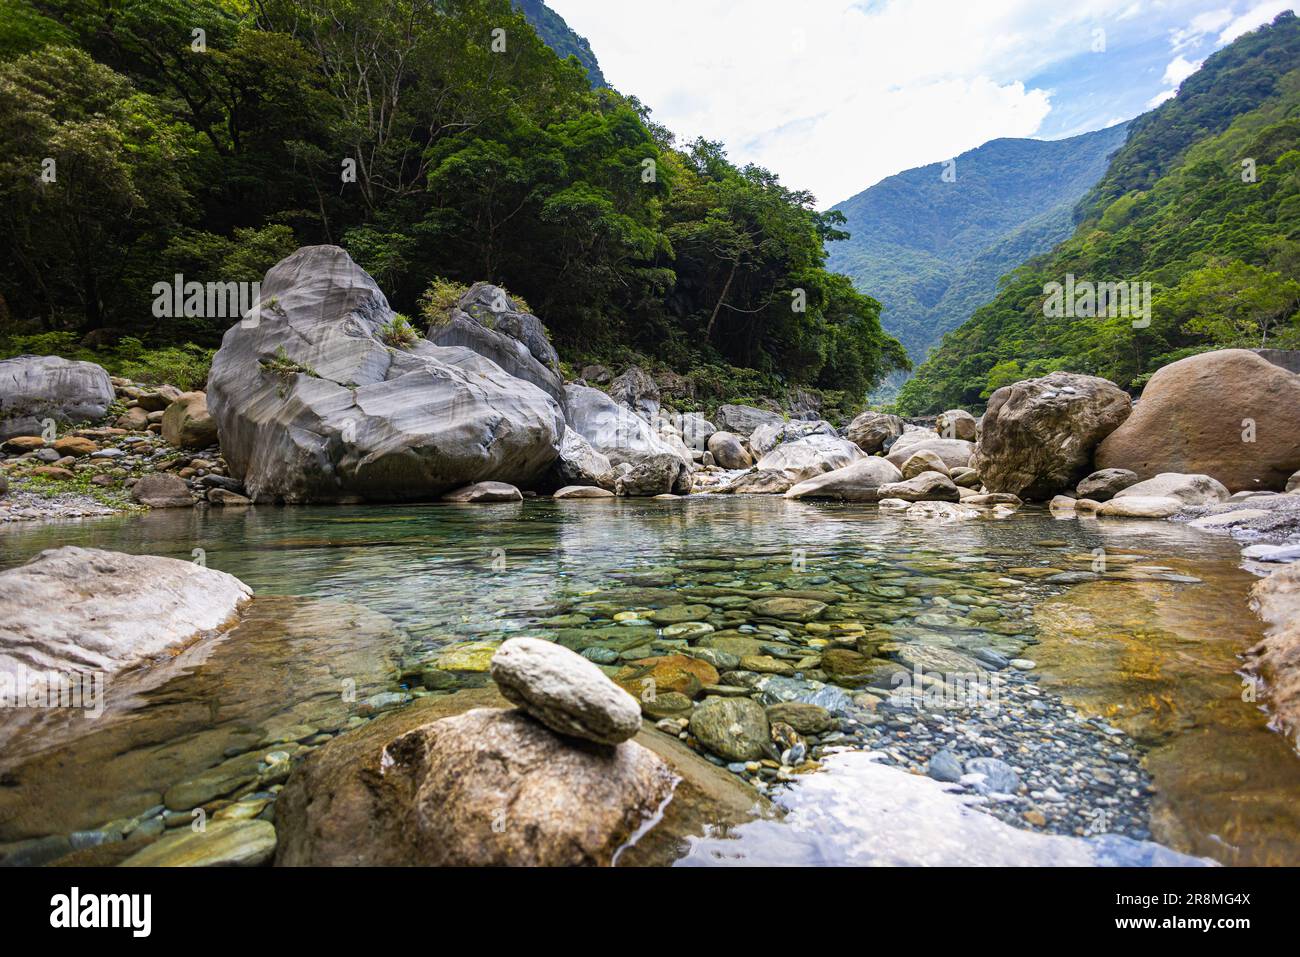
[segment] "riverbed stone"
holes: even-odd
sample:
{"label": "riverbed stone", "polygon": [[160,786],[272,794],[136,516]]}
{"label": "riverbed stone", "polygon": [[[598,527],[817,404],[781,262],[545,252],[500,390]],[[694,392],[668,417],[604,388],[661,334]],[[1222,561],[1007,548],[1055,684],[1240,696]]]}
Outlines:
{"label": "riverbed stone", "polygon": [[1110,468],[1095,471],[1079,482],[1075,490],[1078,498],[1088,498],[1098,502],[1108,500],[1121,491],[1137,483],[1140,479],[1135,472],[1127,469]]}
{"label": "riverbed stone", "polygon": [[708,697],[691,714],[689,731],[707,750],[729,761],[747,761],[759,759],[765,752],[764,746],[769,740],[769,723],[762,705],[749,698]]}
{"label": "riverbed stone", "polygon": [[939,501],[957,502],[960,496],[957,486],[944,474],[931,471],[921,473],[908,480],[881,485],[878,491],[881,499],[898,499],[906,502]]}
{"label": "riverbed stone", "polygon": [[613,492],[596,486],[566,486],[556,491],[552,497],[556,499],[566,500],[583,499],[612,499],[616,497]]}
{"label": "riverbed stone", "polygon": [[44,551],[25,564],[0,573],[0,670],[15,674],[19,668],[79,673],[98,671],[111,673],[143,661],[205,633],[231,626],[253,590],[231,575],[177,559],[68,546]]}
{"label": "riverbed stone", "polygon": [[613,676],[613,681],[626,692],[639,700],[647,700],[663,692],[674,692],[694,698],[704,686],[718,684],[719,672],[705,660],[681,654],[658,657],[636,660]]}
{"label": "riverbed stone", "polygon": [[[1142,518],[1166,518],[1182,510],[1185,504],[1179,499],[1167,496],[1129,496],[1114,498],[1099,505],[1095,510],[1098,515],[1117,517]],[[1076,503],[1076,508],[1080,508],[1080,503]]]}
{"label": "riverbed stone", "polygon": [[1207,475],[1171,473],[1161,473],[1149,479],[1135,483],[1115,493],[1113,499],[1164,497],[1173,498],[1186,505],[1206,505],[1222,503],[1229,498],[1229,492],[1221,483]]}
{"label": "riverbed stone", "polygon": [[1091,469],[1093,453],[1099,443],[1121,426],[1130,415],[1132,404],[1128,395],[1110,380],[1067,372],[1054,372],[1044,377],[1023,381],[996,390],[989,401],[972,466],[977,469],[989,491],[1009,492],[1030,500],[1044,500],[1074,487]]}
{"label": "riverbed stone", "polygon": [[270,822],[259,820],[211,820],[200,833],[186,828],[172,833],[139,851],[121,863],[125,867],[254,867],[263,865],[273,858],[276,848],[276,830]]}
{"label": "riverbed stone", "polygon": [[755,600],[749,606],[750,612],[759,617],[806,622],[821,617],[828,607],[825,603],[816,600],[794,597],[775,597]]}
{"label": "riverbed stone", "polygon": [[606,676],[596,665],[562,646],[538,638],[513,638],[502,644],[491,660],[491,675],[506,698],[558,733],[611,745],[617,744],[634,736],[641,726],[640,708],[635,700]]}
{"label": "riverbed stone", "polygon": [[984,779],[978,789],[1005,794],[1015,794],[1020,786],[1020,777],[1011,766],[1000,759],[989,757],[975,757],[965,763],[965,773],[983,775]]}
{"label": "riverbed stone", "polygon": [[796,731],[802,734],[822,734],[835,730],[839,723],[831,712],[818,705],[795,701],[778,703],[766,707],[766,713],[769,723],[782,723],[790,725]]}
{"label": "riverbed stone", "polygon": [[877,456],[869,456],[842,468],[822,474],[796,484],[785,492],[785,497],[792,499],[826,499],[846,501],[877,501],[881,486],[902,481],[902,476],[898,468],[887,460]]}
{"label": "riverbed stone", "polygon": [[399,715],[338,737],[312,754],[290,779],[277,802],[276,819],[280,835],[277,864],[284,866],[368,865],[373,866],[609,866],[618,850],[659,810],[672,792],[674,776],[663,759],[634,740],[606,746],[559,735],[523,711],[476,708],[408,729],[421,715]]}
{"label": "riverbed stone", "polygon": [[440,499],[446,502],[470,504],[516,502],[522,501],[523,497],[518,488],[508,483],[489,481],[470,484],[443,494]]}

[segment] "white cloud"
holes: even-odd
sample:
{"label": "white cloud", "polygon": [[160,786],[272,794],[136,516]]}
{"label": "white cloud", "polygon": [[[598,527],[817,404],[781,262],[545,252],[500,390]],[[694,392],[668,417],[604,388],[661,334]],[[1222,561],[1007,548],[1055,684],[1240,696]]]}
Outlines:
{"label": "white cloud", "polygon": [[1232,8],[1226,7],[1203,12],[1194,17],[1186,28],[1175,29],[1171,34],[1171,45],[1176,52],[1198,45],[1204,37],[1221,29],[1233,19]]}
{"label": "white cloud", "polygon": [[1153,109],[1166,101],[1175,97],[1177,92],[1177,88],[1170,88],[1157,94],[1147,101],[1146,106],[1147,109]]}
{"label": "white cloud", "polygon": [[1167,65],[1163,78],[1164,82],[1176,88],[1188,77],[1198,70],[1202,61],[1191,62],[1179,55]]}
{"label": "white cloud", "polygon": [[[725,143],[734,161],[758,163],[775,171],[788,186],[813,189],[823,207],[837,202],[898,171],[950,157],[997,137],[1025,137],[1037,134],[1062,93],[1050,82],[1026,82],[1044,71],[1108,71],[1111,79],[1125,68],[1125,50],[1137,43],[1166,47],[1174,24],[1188,17],[1201,36],[1233,26],[1231,0],[1075,0],[1069,5],[1023,0],[658,0],[653,4],[591,0],[548,0],[548,4],[590,41],[607,78],[616,88],[636,95],[683,143],[701,135]],[[1112,90],[1130,88],[1113,82],[1106,96],[1083,102],[1076,82],[1070,123],[1095,125],[1119,111]],[[1093,53],[1094,30],[1106,30],[1107,53]],[[1173,73],[1195,65],[1181,55],[1168,66]],[[1167,72],[1164,87],[1181,82]],[[1154,88],[1153,74],[1139,81]]]}
{"label": "white cloud", "polygon": [[1253,7],[1243,14],[1233,19],[1219,35],[1218,42],[1222,45],[1229,43],[1248,32],[1266,23],[1270,22],[1280,13],[1286,10],[1297,10],[1297,4],[1288,0],[1270,0]]}

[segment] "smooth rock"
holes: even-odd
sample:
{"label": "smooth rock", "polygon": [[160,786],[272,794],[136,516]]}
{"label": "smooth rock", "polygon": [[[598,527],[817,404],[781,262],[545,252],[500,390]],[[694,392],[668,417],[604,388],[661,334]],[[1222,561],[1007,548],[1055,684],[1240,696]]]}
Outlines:
{"label": "smooth rock", "polygon": [[1230,493],[1221,483],[1207,475],[1161,473],[1152,478],[1135,483],[1115,493],[1113,499],[1166,497],[1176,499],[1186,505],[1199,505],[1218,504],[1228,499]]}
{"label": "smooth rock", "polygon": [[91,362],[69,360],[55,356],[34,356],[26,355],[0,361],[0,440],[42,433],[46,418],[60,425],[66,425],[97,421],[103,418],[116,396],[107,372],[101,367]]}
{"label": "smooth rock", "polygon": [[190,507],[195,503],[185,480],[175,475],[166,473],[151,473],[141,477],[131,490],[131,496],[135,501],[153,508]]}
{"label": "smooth rock", "polygon": [[763,707],[757,702],[749,698],[708,697],[691,713],[689,732],[709,751],[729,761],[746,761],[759,759],[765,752],[764,746],[769,740],[769,723]]}
{"label": "smooth rock", "polygon": [[463,503],[494,503],[522,501],[523,497],[519,489],[506,483],[489,481],[470,484],[443,494],[440,498],[444,502]]}
{"label": "smooth rock", "polygon": [[865,454],[872,455],[883,450],[904,433],[905,425],[902,419],[895,415],[871,411],[864,411],[854,418],[845,430],[845,438],[857,445]]}
{"label": "smooth rock", "polygon": [[1087,498],[1096,501],[1105,501],[1138,482],[1139,478],[1136,473],[1126,469],[1111,468],[1095,471],[1079,482],[1075,490],[1078,498]]}
{"label": "smooth rock", "polygon": [[842,468],[821,474],[792,486],[785,494],[785,498],[798,499],[805,498],[850,501],[876,501],[879,497],[881,486],[901,481],[902,476],[898,468],[887,460],[877,456],[869,456]]}
{"label": "smooth rock", "polygon": [[277,841],[274,825],[262,820],[227,820],[211,820],[200,833],[186,828],[176,831],[147,846],[122,862],[123,867],[205,867],[216,866],[255,867],[266,863],[274,857]]}
{"label": "smooth rock", "polygon": [[202,449],[218,444],[218,427],[208,410],[207,397],[204,392],[195,391],[182,394],[166,408],[162,420],[162,435],[165,441],[174,447],[189,449]]}

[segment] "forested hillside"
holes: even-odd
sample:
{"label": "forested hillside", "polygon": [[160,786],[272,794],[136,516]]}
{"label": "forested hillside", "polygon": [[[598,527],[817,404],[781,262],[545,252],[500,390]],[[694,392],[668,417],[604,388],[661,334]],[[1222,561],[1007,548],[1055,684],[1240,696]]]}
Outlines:
{"label": "forested hillside", "polygon": [[514,0],[515,5],[525,16],[543,41],[561,57],[575,56],[586,70],[591,86],[596,89],[609,86],[600,69],[598,61],[586,38],[574,33],[562,17],[539,0]]}
{"label": "forested hillside", "polygon": [[[1300,76],[1300,20],[1288,13],[1209,57],[1201,69],[1183,84],[1176,98],[1133,121],[1129,138],[1098,185],[1079,205],[1080,223],[1072,236],[1051,253],[1011,273],[998,297],[948,336],[900,393],[898,407],[907,414],[959,406],[976,407],[1001,385],[1060,369],[1096,374],[1135,390],[1157,367],[1192,353],[1231,346],[1300,346]],[[1068,274],[1080,282],[1151,282],[1152,301],[1149,327],[1124,316],[1101,318],[1045,316],[1046,284],[1066,282]]]}
{"label": "forested hillside", "polygon": [[959,325],[996,294],[999,277],[1031,256],[1047,251],[1073,231],[1072,207],[1104,174],[1110,156],[1123,144],[1128,124],[1061,140],[997,139],[958,156],[951,165],[936,163],[892,176],[834,207],[845,215],[851,238],[832,247],[830,264],[881,299],[883,326],[902,341],[913,360],[920,362],[945,332]]}
{"label": "forested hillside", "polygon": [[7,352],[92,350],[111,369],[128,362],[138,377],[154,362],[186,364],[194,376],[229,321],[200,317],[154,318],[152,286],[177,274],[202,282],[259,280],[269,266],[302,244],[339,243],[375,277],[397,308],[414,317],[456,286],[484,279],[506,286],[544,319],[563,358],[572,363],[640,354],[733,396],[797,386],[843,391],[852,402],[907,358],[880,326],[878,303],[826,269],[824,242],[837,237],[836,216],[816,213],[812,194],[785,186],[766,170],[731,164],[720,144],[703,140],[679,146],[636,100],[602,89],[575,60],[557,57],[509,0],[463,0],[433,4],[399,0],[267,0],[251,5],[209,0],[0,0],[0,218],[0,279]]}

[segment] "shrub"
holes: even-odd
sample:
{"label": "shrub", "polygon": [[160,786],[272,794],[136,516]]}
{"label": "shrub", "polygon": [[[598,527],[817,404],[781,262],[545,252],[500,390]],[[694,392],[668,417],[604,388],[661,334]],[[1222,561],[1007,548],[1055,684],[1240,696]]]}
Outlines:
{"label": "shrub", "polygon": [[406,316],[400,313],[395,313],[392,319],[382,325],[379,331],[382,339],[389,347],[404,349],[409,348],[417,343],[421,337],[418,331]]}

